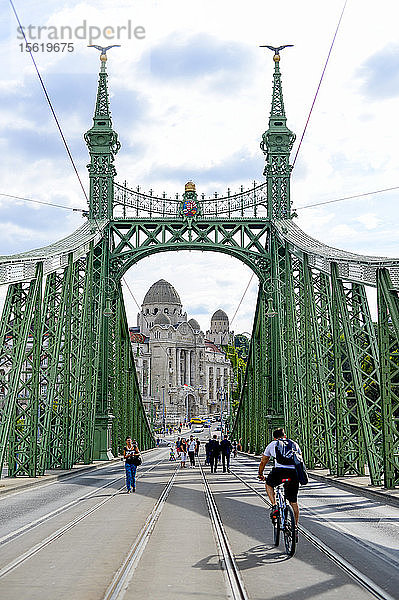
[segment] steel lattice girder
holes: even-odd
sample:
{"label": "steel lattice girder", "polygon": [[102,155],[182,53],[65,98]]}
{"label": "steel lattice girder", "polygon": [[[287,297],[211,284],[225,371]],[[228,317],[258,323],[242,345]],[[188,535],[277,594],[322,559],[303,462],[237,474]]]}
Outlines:
{"label": "steel lattice girder", "polygon": [[399,485],[399,342],[399,301],[397,292],[392,289],[392,284],[389,273],[385,268],[377,272],[379,353],[380,365],[381,395],[382,407],[381,415],[382,421],[382,434],[384,469],[384,485],[389,488]]}
{"label": "steel lattice girder", "polygon": [[[335,324],[339,326],[339,334],[343,356],[342,364],[342,378],[346,383],[345,388],[346,394],[341,399],[340,418],[344,420],[344,428],[337,431],[339,445],[345,462],[344,466],[345,472],[354,472],[358,474],[364,474],[365,463],[367,458],[371,481],[375,486],[381,483],[381,461],[382,457],[378,450],[381,432],[377,429],[376,418],[380,405],[378,382],[374,379],[377,372],[375,364],[377,358],[374,354],[375,345],[374,340],[376,334],[371,322],[370,316],[364,305],[359,306],[359,291],[358,284],[353,284],[349,287],[345,287],[342,280],[338,279],[336,266],[332,266],[332,295],[335,306],[334,312],[339,316]],[[364,289],[361,293],[365,302]]]}
{"label": "steel lattice girder", "polygon": [[[338,277],[338,271],[333,264],[331,277],[310,268],[305,254],[300,257],[292,254],[288,242],[283,245],[271,239],[271,267],[263,274],[264,282],[260,288],[245,382],[233,429],[233,436],[243,439],[244,449],[258,451],[273,426],[282,424],[281,407],[287,432],[303,445],[308,464],[312,467],[324,467],[339,475],[364,473],[367,464],[372,484],[380,484],[383,469],[385,486],[397,485],[399,474],[398,456],[395,451],[399,442],[399,298],[391,283],[387,269],[378,270],[379,326],[379,344],[376,327],[372,321],[364,286],[358,283],[346,284]],[[262,300],[271,299],[277,314],[270,317],[262,306]]]}
{"label": "steel lattice girder", "polygon": [[182,250],[196,250],[222,252],[237,258],[252,268],[257,275],[261,278],[269,258],[269,244],[270,222],[265,219],[240,218],[235,220],[223,219],[165,219],[161,220],[151,219],[122,219],[112,221],[110,225],[110,235],[113,240],[114,246],[111,255],[111,260],[114,270],[121,275],[131,266],[143,258],[158,252]]}
{"label": "steel lattice girder", "polygon": [[0,456],[0,467],[2,470],[8,446],[8,470],[10,476],[25,475],[36,476],[36,445],[31,438],[36,432],[38,404],[38,377],[37,328],[40,318],[41,285],[43,265],[39,263],[36,268],[35,278],[28,284],[16,283],[8,289],[2,316],[0,336],[1,349],[0,360],[4,398],[1,403]]}
{"label": "steel lattice girder", "polygon": [[0,454],[2,466],[8,455],[8,475],[13,476],[43,474],[47,468],[70,468],[78,462],[92,462],[93,458],[96,415],[103,416],[104,407],[116,413],[113,423],[115,438],[111,443],[115,452],[122,449],[122,435],[128,432],[135,436],[143,448],[151,447],[154,442],[140,397],[120,285],[118,305],[114,302],[114,315],[118,310],[120,325],[118,330],[123,331],[124,385],[118,395],[115,382],[120,374],[116,358],[116,318],[112,317],[111,324],[103,314],[106,303],[106,270],[109,254],[106,238],[95,247],[92,242],[85,258],[79,257],[74,263],[72,252],[65,270],[51,273],[46,277],[44,294],[42,298],[43,262],[37,262],[36,277],[28,283],[16,283],[8,287],[0,328],[1,343],[0,364],[1,401]]}

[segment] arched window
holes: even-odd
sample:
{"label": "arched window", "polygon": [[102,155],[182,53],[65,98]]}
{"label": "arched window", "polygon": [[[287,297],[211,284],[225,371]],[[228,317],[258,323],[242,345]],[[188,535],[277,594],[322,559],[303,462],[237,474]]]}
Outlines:
{"label": "arched window", "polygon": [[169,310],[166,306],[164,309],[164,313],[167,314],[169,314]]}
{"label": "arched window", "polygon": [[158,308],[154,308],[153,313],[154,315],[158,313]]}

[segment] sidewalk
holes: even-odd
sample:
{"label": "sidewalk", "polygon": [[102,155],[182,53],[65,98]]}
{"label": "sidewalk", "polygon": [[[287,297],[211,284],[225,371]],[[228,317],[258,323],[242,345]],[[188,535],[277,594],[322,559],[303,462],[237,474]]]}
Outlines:
{"label": "sidewalk", "polygon": [[[121,456],[110,460],[96,461],[90,464],[83,464],[75,465],[71,470],[62,470],[60,469],[48,470],[45,475],[34,478],[24,477],[10,478],[6,477],[0,478],[0,497],[26,489],[31,487],[45,485],[64,478],[73,477],[81,473],[88,471],[96,470],[100,468],[121,462]],[[154,449],[141,451],[142,455]]]}
{"label": "sidewalk", "polygon": [[[388,489],[381,486],[372,486],[369,482],[369,476],[363,476],[349,475],[341,477],[329,475],[327,469],[322,469],[312,470],[308,469],[308,475],[312,478],[329,484],[342,489],[365,496],[371,499],[375,500],[396,506],[399,506],[399,487],[392,489]],[[256,455],[243,452],[238,453],[260,462],[260,455]]]}

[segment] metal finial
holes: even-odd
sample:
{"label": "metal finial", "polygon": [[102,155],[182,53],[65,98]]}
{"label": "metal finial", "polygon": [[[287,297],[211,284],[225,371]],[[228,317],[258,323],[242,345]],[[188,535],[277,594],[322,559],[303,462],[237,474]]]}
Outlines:
{"label": "metal finial", "polygon": [[100,60],[103,62],[105,62],[107,61],[107,57],[106,53],[110,48],[115,47],[119,47],[122,45],[111,45],[106,47],[102,47],[97,45],[88,45],[88,47],[93,47],[100,51],[101,52],[100,56]]}
{"label": "metal finial", "polygon": [[286,44],[288,45],[283,45],[278,47],[274,47],[269,45],[263,45],[259,46],[262,48],[267,48],[273,51],[274,51],[274,56],[273,58],[275,61],[279,61],[280,60],[280,56],[279,54],[280,50],[281,50],[287,47],[293,47],[293,45],[291,44]]}

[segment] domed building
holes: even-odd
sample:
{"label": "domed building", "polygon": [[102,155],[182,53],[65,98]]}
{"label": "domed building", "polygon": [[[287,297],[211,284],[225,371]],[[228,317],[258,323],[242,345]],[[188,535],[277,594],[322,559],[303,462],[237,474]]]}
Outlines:
{"label": "domed building", "polygon": [[141,312],[138,316],[138,325],[141,332],[147,335],[155,323],[155,319],[161,314],[167,316],[171,325],[175,325],[180,322],[187,321],[187,314],[182,312],[182,306],[180,298],[174,287],[168,282],[163,279],[161,279],[153,284],[147,292],[144,298]]}
{"label": "domed building", "polygon": [[218,345],[226,345],[233,342],[234,337],[234,333],[229,331],[229,319],[226,313],[223,310],[219,309],[211,316],[211,323],[210,330],[207,331],[206,334],[207,339]]}
{"label": "domed building", "polygon": [[[231,364],[215,339],[206,339],[198,322],[193,318],[187,319],[187,314],[183,309],[180,297],[175,288],[167,281],[161,279],[150,287],[145,295],[142,306],[137,318],[137,327],[131,327],[130,332],[134,353],[137,373],[145,407],[151,419],[160,422],[164,415],[166,424],[178,423],[196,416],[205,416],[221,412],[221,403],[225,402],[224,409],[227,410],[227,396],[232,374]],[[216,330],[224,335],[229,326],[228,316],[221,309],[214,313],[211,322],[211,331]],[[228,343],[222,340],[222,344]]]}

